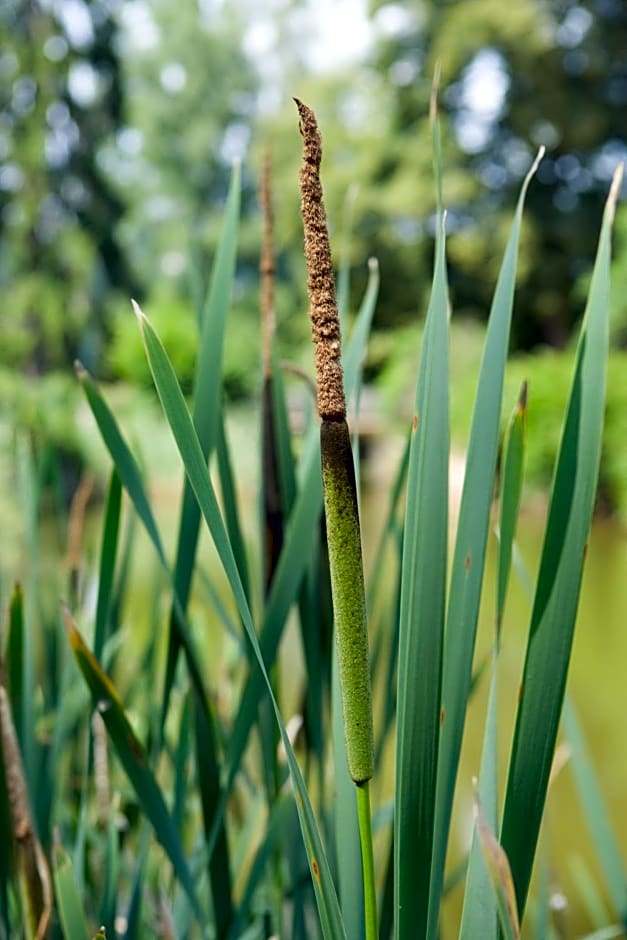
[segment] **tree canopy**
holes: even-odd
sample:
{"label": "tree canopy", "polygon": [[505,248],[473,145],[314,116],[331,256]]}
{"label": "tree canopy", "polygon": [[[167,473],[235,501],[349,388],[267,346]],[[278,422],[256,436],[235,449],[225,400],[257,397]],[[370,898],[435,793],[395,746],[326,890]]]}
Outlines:
{"label": "tree canopy", "polygon": [[238,300],[245,325],[255,313],[255,278],[259,228],[255,192],[259,152],[269,142],[273,150],[280,279],[278,301],[290,336],[289,313],[304,305],[297,185],[299,145],[292,93],[315,107],[325,140],[323,182],[337,250],[349,192],[353,218],[350,255],[355,271],[355,299],[364,282],[367,256],[379,257],[382,285],[376,327],[391,329],[422,308],[430,279],[434,202],[427,104],[437,62],[440,70],[451,286],[454,311],[484,319],[518,187],[540,144],[548,150],[528,196],[521,253],[514,342],[521,347],[566,343],[581,309],[580,282],[590,264],[608,181],[627,141],[627,8],[617,0],[509,0],[506,16],[498,0],[398,3],[370,0],[371,47],[366,59],[324,74],[307,69],[305,3],[274,4],[264,26],[275,39],[263,48],[251,40],[259,10],[247,0],[228,5],[194,0],[124,4],[113,0],[7,0],[0,10],[0,280],[4,301],[2,362],[36,370],[67,364],[78,354],[100,368],[120,361],[106,352],[113,333],[124,347],[126,326],[120,325],[130,294],[193,316],[189,287],[190,258],[205,277],[234,156],[244,158],[245,190]]}

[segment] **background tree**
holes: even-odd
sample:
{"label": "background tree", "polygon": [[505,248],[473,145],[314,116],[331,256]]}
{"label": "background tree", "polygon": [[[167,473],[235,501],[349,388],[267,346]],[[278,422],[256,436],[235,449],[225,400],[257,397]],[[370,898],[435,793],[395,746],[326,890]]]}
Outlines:
{"label": "background tree", "polygon": [[124,99],[116,43],[117,28],[112,5],[104,0],[67,4],[45,4],[30,0],[9,0],[0,7],[0,283],[4,300],[3,340],[0,359],[12,366],[25,366],[40,371],[69,361],[79,352],[90,363],[95,358],[103,331],[107,297],[112,288],[131,290],[134,282],[116,236],[116,226],[124,210],[99,162],[100,147],[122,123]]}
{"label": "background tree", "polygon": [[[498,230],[504,206],[511,210],[514,195],[538,145],[544,144],[548,151],[527,201],[528,236],[534,244],[533,256],[524,252],[519,286],[516,342],[526,348],[540,342],[564,344],[582,305],[573,288],[581,271],[591,264],[596,229],[609,182],[617,161],[625,157],[627,133],[627,7],[616,0],[510,0],[506,12],[497,0],[478,0],[470,5],[457,0],[436,4],[414,1],[402,6],[376,0],[370,4],[373,19],[388,25],[388,35],[378,41],[375,59],[377,69],[395,84],[393,128],[396,138],[412,140],[416,124],[425,116],[428,85],[437,60],[441,63],[444,89],[443,106],[448,114],[457,148],[455,163],[459,171],[472,173],[474,191],[464,190],[464,201],[448,200],[451,210],[452,289],[456,309],[485,312],[490,283],[468,273],[487,270],[500,245],[489,243],[480,235],[492,226]],[[391,156],[380,175],[405,173],[404,160]]]}

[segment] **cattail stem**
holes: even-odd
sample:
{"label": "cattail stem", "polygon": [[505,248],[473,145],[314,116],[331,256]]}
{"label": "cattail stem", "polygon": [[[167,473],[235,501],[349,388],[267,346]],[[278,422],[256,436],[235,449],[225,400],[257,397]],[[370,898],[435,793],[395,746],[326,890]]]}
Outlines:
{"label": "cattail stem", "polygon": [[371,692],[368,655],[367,622],[359,518],[354,466],[347,423],[341,359],[341,338],[334,277],[320,177],[322,146],[315,116],[302,102],[296,100],[304,146],[300,183],[312,335],[315,348],[318,410],[321,418],[321,456],[330,571],[349,772],[355,783],[362,784],[372,776],[374,759]]}
{"label": "cattail stem", "polygon": [[320,436],[323,485],[330,573],[348,768],[355,785],[364,885],[364,916],[367,940],[376,940],[378,932],[369,795],[369,783],[374,767],[374,742],[367,631],[367,620],[360,529],[355,471],[347,422],[341,358],[341,338],[334,277],[320,177],[322,147],[315,114],[296,99],[304,145],[303,161],[300,178],[311,325],[315,350],[318,412],[322,420]]}

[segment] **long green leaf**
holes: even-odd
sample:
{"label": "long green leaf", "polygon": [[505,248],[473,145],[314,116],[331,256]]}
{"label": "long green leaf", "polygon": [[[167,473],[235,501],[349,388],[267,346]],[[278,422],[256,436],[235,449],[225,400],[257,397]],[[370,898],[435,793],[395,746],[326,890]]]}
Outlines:
{"label": "long green leaf", "polygon": [[65,940],[88,940],[89,934],[80,894],[72,866],[71,860],[61,845],[55,845],[53,849],[53,880],[57,907],[60,923]]}
{"label": "long green leaf", "polygon": [[577,354],[573,380],[556,467],[534,601],[506,793],[501,839],[511,865],[521,917],[525,906],[556,740],[569,663],[586,549],[595,498],[601,447],[608,347],[611,231],[621,174],[617,170],[606,206]]}
{"label": "long green leaf", "polygon": [[605,879],[607,889],[616,913],[627,929],[627,878],[623,859],[600,786],[592,764],[580,724],[573,704],[567,695],[564,703],[563,728],[571,748],[571,766],[587,824],[594,842]]}
{"label": "long green leaf", "polygon": [[23,720],[24,681],[24,632],[25,628],[24,619],[24,601],[23,592],[20,584],[16,584],[11,597],[6,645],[6,651],[0,656],[0,660],[4,662],[6,670],[6,684],[13,718],[22,750],[24,749],[24,742],[21,735]]}
{"label": "long green leaf", "polygon": [[429,874],[431,864],[440,713],[441,674],[447,562],[449,426],[448,403],[448,291],[446,273],[444,223],[440,215],[434,278],[421,358],[409,459],[402,562],[398,670],[396,777],[394,845],[395,849],[395,921],[398,937],[425,936],[427,922]]}
{"label": "long green leaf", "polygon": [[429,905],[428,939],[436,940],[450,820],[468,697],[483,575],[498,446],[504,371],[508,349],[519,238],[525,194],[541,154],[534,163],[523,184],[492,303],[472,420],[464,482],[453,561],[446,621],[442,689],[442,726],[439,750],[434,843]]}
{"label": "long green leaf", "polygon": [[[520,940],[520,927],[513,882],[510,868],[507,857],[490,826],[483,815],[479,799],[475,796],[476,831],[478,835],[478,840],[495,896],[501,934],[504,940]],[[494,934],[475,933],[468,935],[477,938],[489,937]]]}
{"label": "long green leaf", "polygon": [[[216,442],[221,409],[222,363],[225,330],[235,269],[241,195],[241,177],[239,165],[235,164],[225,210],[223,226],[213,265],[208,292],[201,318],[200,345],[196,367],[193,407],[193,420],[204,457],[207,462]],[[185,477],[174,574],[175,591],[184,612],[187,608],[196,555],[200,522],[200,515],[196,501]],[[180,644],[177,628],[176,610],[172,609],[161,722],[165,720]]]}
{"label": "long green leaf", "polygon": [[[487,711],[487,716],[480,770],[478,796],[485,822],[492,834],[498,831],[498,728],[497,724],[498,668],[501,625],[511,564],[512,550],[522,488],[525,434],[526,385],[524,385],[517,405],[508,424],[503,449],[500,509],[498,569],[496,601],[496,624],[492,660],[492,673]],[[477,937],[496,940],[497,934],[498,892],[495,893],[482,850],[476,817],[465,888],[460,940],[473,940]]]}
{"label": "long green leaf", "polygon": [[522,491],[527,397],[527,385],[525,381],[521,390],[519,400],[508,425],[503,452],[500,504],[499,545],[496,611],[497,629],[497,643],[499,637],[511,567],[514,539]]}
{"label": "long green leaf", "polygon": [[107,499],[100,562],[98,585],[98,594],[95,623],[94,638],[94,656],[100,661],[107,636],[111,606],[113,583],[118,546],[118,539],[121,503],[121,481],[115,467],[111,474]]}
{"label": "long green leaf", "polygon": [[333,882],[305,785],[274,696],[236,563],[197,436],[174,372],[161,343],[152,327],[136,305],[137,313],[148,360],[163,409],[177,444],[190,482],[228,579],[244,626],[274,708],[296,793],[296,802],[315,892],[323,934],[329,940],[346,936]]}
{"label": "long green leaf", "polygon": [[199,920],[204,924],[206,915],[198,899],[191,873],[187,864],[179,837],[161,791],[150,769],[145,751],[133,730],[117,692],[112,683],[85,643],[68,608],[64,606],[64,618],[69,641],[79,668],[90,690],[94,702],[102,717],[118,757],[134,789],[141,806],[171,862],[175,872],[185,891]]}

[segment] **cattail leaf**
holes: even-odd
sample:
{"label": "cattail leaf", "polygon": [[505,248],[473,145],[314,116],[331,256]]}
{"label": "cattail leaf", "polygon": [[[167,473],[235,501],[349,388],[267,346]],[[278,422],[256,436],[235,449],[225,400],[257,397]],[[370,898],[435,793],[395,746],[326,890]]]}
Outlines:
{"label": "cattail leaf", "polygon": [[204,924],[206,915],[198,899],[194,883],[183,852],[179,837],[161,791],[149,766],[147,754],[133,730],[117,692],[111,681],[86,645],[68,608],[64,607],[64,617],[68,639],[78,666],[89,688],[94,702],[104,722],[119,760],[126,773],[144,813],[149,820],[172,865],[175,872],[188,897],[198,919]]}
{"label": "cattail leaf", "polygon": [[627,876],[622,855],[597,776],[594,770],[589,753],[573,703],[567,695],[564,704],[563,719],[563,729],[571,749],[571,765],[584,816],[593,840],[605,879],[605,884],[615,912],[623,924],[627,929]]}
{"label": "cattail leaf", "polygon": [[585,554],[596,493],[603,423],[609,331],[609,309],[611,230],[622,173],[617,170],[606,205],[599,242],[577,353],[573,378],[557,460],[530,625],[530,629],[507,784],[501,839],[512,869],[519,912],[524,910],[550,773],[569,664]]}
{"label": "cattail leaf", "polygon": [[[478,795],[475,795],[475,821],[479,844],[497,901],[497,906],[501,931],[505,940],[519,940],[520,934],[520,928],[517,910],[515,892],[508,858],[483,814]],[[496,934],[486,934],[486,938]]]}
{"label": "cattail leaf", "polygon": [[[498,686],[498,662],[501,625],[511,564],[512,549],[522,489],[525,436],[525,418],[527,390],[525,383],[507,428],[503,448],[501,479],[498,569],[496,600],[496,630],[492,658],[492,671],[478,787],[478,795],[483,817],[491,832],[498,831],[498,735],[497,712]],[[491,885],[480,842],[478,828],[475,827],[469,861],[465,889],[460,940],[472,940],[476,937],[497,939],[497,898]]]}
{"label": "cattail leaf", "polygon": [[225,524],[246,597],[250,598],[249,573],[244,540],[241,526],[237,495],[231,457],[224,419],[224,412],[220,413],[215,449],[216,453]]}
{"label": "cattail leaf", "polygon": [[449,828],[467,704],[470,688],[475,640],[483,575],[498,446],[504,371],[508,351],[519,239],[526,191],[543,151],[541,151],[524,181],[494,294],[487,331],[475,402],[467,453],[467,459],[450,582],[446,619],[442,689],[442,725],[439,750],[434,844],[430,889],[428,940],[435,940],[437,933]]}
{"label": "cattail leaf", "polygon": [[425,936],[428,910],[428,891],[431,862],[440,715],[440,700],[447,561],[449,425],[448,404],[448,297],[443,220],[440,216],[436,252],[435,270],[421,357],[409,459],[402,559],[399,631],[395,819],[394,835],[395,857],[395,923],[398,936]]}
{"label": "cattail leaf", "polygon": [[6,650],[0,658],[5,664],[7,693],[9,698],[12,714],[19,740],[23,722],[24,684],[24,647],[25,643],[24,600],[21,584],[16,584],[11,595],[6,643]]}
{"label": "cattail leaf", "polygon": [[500,631],[511,566],[512,552],[522,490],[525,441],[525,430],[527,399],[527,384],[523,383],[519,401],[510,419],[506,433],[503,451],[500,502],[499,544],[497,586],[497,631]]}
{"label": "cattail leaf", "polygon": [[101,551],[98,584],[98,593],[95,622],[94,637],[94,656],[100,661],[107,637],[111,607],[114,576],[117,554],[122,490],[120,478],[115,468],[111,472],[106,504]]}
{"label": "cattail leaf", "polygon": [[[461,925],[459,940],[474,940],[480,936],[483,940],[498,940],[498,892],[491,881],[491,875],[486,852],[489,856],[492,850],[483,845],[478,819],[473,834],[465,886]],[[498,653],[495,645],[492,663],[492,671],[477,796],[477,800],[481,807],[482,821],[491,833],[498,831],[497,718],[498,674]]]}
{"label": "cattail leaf", "polygon": [[[212,268],[208,292],[200,319],[200,337],[194,384],[192,415],[204,458],[206,463],[216,443],[222,406],[222,361],[226,323],[235,271],[241,197],[241,174],[239,164],[234,165],[226,204],[222,228]],[[189,482],[185,477],[174,572],[175,591],[182,609],[186,612],[195,563],[201,514]],[[171,686],[174,676],[181,639],[178,635],[176,610],[172,609],[161,719],[163,725],[167,711]]]}
{"label": "cattail leaf", "polygon": [[162,406],[181,455],[185,469],[230,584],[245,629],[255,655],[277,719],[296,795],[296,800],[303,837],[307,851],[323,934],[326,939],[344,937],[345,933],[332,877],[304,782],[276,702],[237,567],[197,436],[174,372],[160,341],[151,325],[136,305],[136,311],[151,371]]}
{"label": "cattail leaf", "polygon": [[65,940],[88,940],[89,933],[79,890],[70,858],[62,846],[58,844],[53,847],[53,876],[56,904],[61,927]]}

